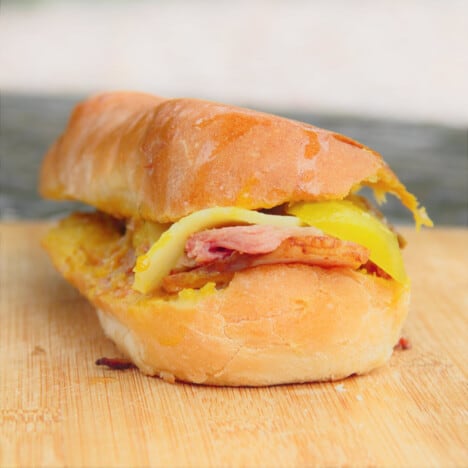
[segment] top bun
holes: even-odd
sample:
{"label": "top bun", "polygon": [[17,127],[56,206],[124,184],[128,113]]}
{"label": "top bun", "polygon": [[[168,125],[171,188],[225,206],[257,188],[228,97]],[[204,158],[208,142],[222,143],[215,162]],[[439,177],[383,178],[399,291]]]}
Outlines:
{"label": "top bun", "polygon": [[173,222],[197,210],[215,206],[235,206],[251,209],[270,208],[288,202],[342,199],[362,183],[394,193],[416,214],[417,202],[405,189],[378,153],[347,137],[306,124],[251,110],[194,99],[166,99],[141,93],[115,92],[95,96],[78,105],[72,114],[65,132],[49,150],[42,167],[39,191],[47,198],[80,200],[117,217],[137,217],[159,222]]}

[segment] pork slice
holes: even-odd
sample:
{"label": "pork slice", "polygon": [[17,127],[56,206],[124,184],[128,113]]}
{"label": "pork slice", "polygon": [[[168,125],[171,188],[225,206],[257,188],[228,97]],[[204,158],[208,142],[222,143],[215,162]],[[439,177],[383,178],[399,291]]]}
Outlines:
{"label": "pork slice", "polygon": [[319,229],[312,227],[283,227],[264,225],[253,225],[249,226],[237,226],[206,230],[194,234],[187,240],[185,248],[187,257],[192,260],[197,264],[205,264],[228,257],[234,252],[238,252],[243,254],[256,255],[269,253],[274,251],[285,239],[293,237],[314,236],[319,236],[323,235]]}
{"label": "pork slice", "polygon": [[181,271],[174,271],[163,280],[163,288],[170,293],[175,293],[185,288],[199,288],[209,281],[219,284],[229,283],[235,272],[262,265],[283,264],[303,264],[327,268],[343,267],[353,269],[357,269],[368,262],[369,249],[350,241],[343,241],[323,234],[321,235],[307,235],[288,237],[282,241],[278,247],[272,251],[264,254],[256,254],[240,253],[235,251],[222,258],[218,258],[208,263],[201,264],[189,270]]}

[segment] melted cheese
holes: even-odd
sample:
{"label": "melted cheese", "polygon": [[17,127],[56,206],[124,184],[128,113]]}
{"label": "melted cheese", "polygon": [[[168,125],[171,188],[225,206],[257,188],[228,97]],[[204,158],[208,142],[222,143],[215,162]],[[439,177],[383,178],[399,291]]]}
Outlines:
{"label": "melted cheese", "polygon": [[134,289],[145,294],[159,287],[164,277],[168,275],[176,263],[183,254],[186,241],[192,234],[206,229],[233,224],[261,224],[279,226],[295,226],[308,225],[316,227],[326,233],[342,240],[353,241],[369,249],[371,260],[395,280],[403,284],[408,283],[408,277],[405,271],[397,236],[383,223],[363,208],[348,200],[340,201],[312,202],[301,202],[290,205],[287,209],[289,216],[271,215],[234,207],[218,207],[201,210],[185,217],[172,225],[162,233],[147,252],[138,257],[134,270],[135,274]]}
{"label": "melted cheese", "polygon": [[318,228],[330,235],[342,240],[353,241],[368,248],[370,252],[370,260],[372,261],[399,283],[408,283],[408,277],[405,271],[397,236],[383,223],[370,213],[350,201],[331,201],[311,203],[305,202],[293,204],[287,209],[288,213],[296,216],[304,223]]}
{"label": "melted cheese", "polygon": [[258,224],[291,227],[302,225],[301,221],[297,217],[288,216],[271,215],[234,207],[216,207],[202,210],[191,214],[183,218],[174,224],[160,236],[147,253],[139,256],[134,269],[135,277],[133,288],[139,292],[146,293],[159,287],[163,278],[168,275],[179,258],[183,255],[186,241],[194,233],[210,228],[232,224]]}
{"label": "melted cheese", "polygon": [[[372,178],[372,180],[363,181],[363,185],[370,187],[374,191],[374,195],[379,204],[384,202],[386,193],[389,193],[399,198],[402,204],[413,213],[414,218],[417,230],[422,226],[433,227],[433,222],[429,217],[424,207],[421,207],[417,199],[414,195],[407,191],[406,187],[401,183],[393,172],[387,167],[386,167],[378,171],[377,175]],[[354,188],[358,189],[359,187]]]}

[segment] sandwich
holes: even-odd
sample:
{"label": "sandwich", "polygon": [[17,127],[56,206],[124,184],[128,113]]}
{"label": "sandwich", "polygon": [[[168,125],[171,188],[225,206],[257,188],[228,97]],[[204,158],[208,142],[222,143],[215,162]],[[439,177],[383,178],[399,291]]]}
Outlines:
{"label": "sandwich", "polygon": [[369,201],[359,194],[360,188],[370,187],[380,203],[390,193],[412,212],[417,227],[432,224],[426,213],[377,152],[345,136],[304,123],[233,106],[193,99],[167,99],[142,93],[118,92],[95,95],[76,106],[62,135],[47,152],[40,171],[40,193],[48,199],[81,201],[94,208],[94,212],[74,213],[57,223],[42,241],[57,270],[95,306],[103,330],[125,356],[145,374],[173,381],[232,386],[253,386],[335,380],[372,371],[389,360],[408,312],[410,284],[401,255],[404,240]]}

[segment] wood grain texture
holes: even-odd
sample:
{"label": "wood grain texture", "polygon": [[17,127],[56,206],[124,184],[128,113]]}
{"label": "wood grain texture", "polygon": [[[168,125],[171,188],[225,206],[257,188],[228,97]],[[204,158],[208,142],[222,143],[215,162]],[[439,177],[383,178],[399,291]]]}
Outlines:
{"label": "wood grain texture", "polygon": [[468,459],[467,350],[466,334],[468,318],[468,230],[437,229],[417,234],[411,230],[402,230],[410,242],[405,254],[413,285],[413,297],[410,316],[404,331],[414,346],[408,351],[396,351],[389,365],[369,375],[352,378],[339,382],[254,389],[244,388],[217,388],[180,384],[172,385],[158,379],[145,377],[135,370],[111,371],[94,365],[96,358],[118,356],[114,346],[103,336],[92,308],[54,271],[38,243],[45,224],[0,224],[1,285],[0,289],[0,466],[204,466],[379,465],[446,466],[465,465]]}

